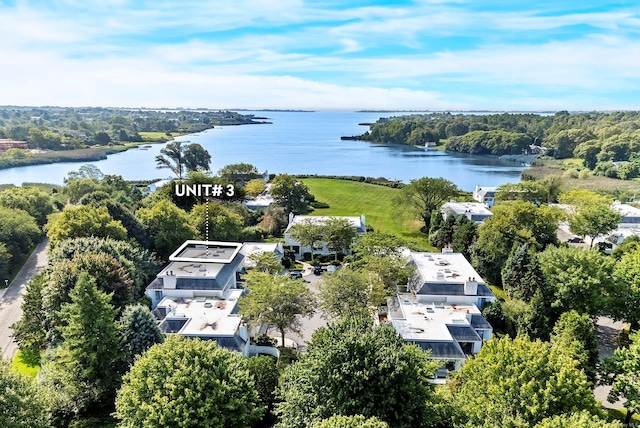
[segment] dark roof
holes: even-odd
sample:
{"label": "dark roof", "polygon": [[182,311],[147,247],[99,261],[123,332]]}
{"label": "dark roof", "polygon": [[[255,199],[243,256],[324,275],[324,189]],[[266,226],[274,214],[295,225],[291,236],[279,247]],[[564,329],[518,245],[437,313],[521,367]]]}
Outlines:
{"label": "dark roof", "polygon": [[[425,295],[465,295],[464,290],[464,284],[448,283],[425,283],[417,290],[416,294]],[[483,283],[478,283],[476,296],[493,296],[493,292]]]}
{"label": "dark roof", "polygon": [[492,327],[482,315],[476,314],[472,314],[471,321],[471,326],[476,329],[492,329]]}
{"label": "dark roof", "polygon": [[199,336],[197,337],[203,340],[211,340],[216,341],[219,346],[228,350],[232,351],[243,352],[246,343],[241,337],[237,336]]}
{"label": "dark roof", "polygon": [[160,329],[165,333],[177,333],[185,325],[188,320],[186,319],[168,319],[170,320],[164,319],[159,325]]}
{"label": "dark roof", "polygon": [[466,326],[452,326],[448,325],[447,327],[453,338],[459,342],[468,342],[472,341],[479,342],[482,340],[473,328]]}
{"label": "dark roof", "polygon": [[437,342],[419,341],[421,342],[413,341],[408,341],[408,343],[413,343],[419,346],[424,350],[431,350],[430,358],[453,359],[465,359],[466,357],[456,342]]}

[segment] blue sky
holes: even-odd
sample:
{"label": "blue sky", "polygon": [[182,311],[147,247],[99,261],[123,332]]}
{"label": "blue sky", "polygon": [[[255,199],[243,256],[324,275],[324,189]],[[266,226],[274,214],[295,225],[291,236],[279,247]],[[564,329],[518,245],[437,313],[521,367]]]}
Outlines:
{"label": "blue sky", "polygon": [[603,110],[640,108],[640,6],[637,1],[473,1],[421,0],[411,1],[259,0],[209,1],[47,0],[0,0],[0,104],[83,106],[331,109],[494,110]]}

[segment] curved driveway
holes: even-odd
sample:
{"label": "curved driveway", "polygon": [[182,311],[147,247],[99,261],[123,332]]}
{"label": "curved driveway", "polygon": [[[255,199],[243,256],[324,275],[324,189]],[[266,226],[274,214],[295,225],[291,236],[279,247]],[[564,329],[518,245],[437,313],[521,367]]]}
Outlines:
{"label": "curved driveway", "polygon": [[22,314],[21,305],[27,284],[31,278],[45,269],[47,264],[47,248],[50,240],[46,239],[39,244],[7,289],[0,290],[0,349],[4,358],[11,360],[16,354],[18,347],[11,337],[13,331],[10,327],[13,323],[19,320]]}

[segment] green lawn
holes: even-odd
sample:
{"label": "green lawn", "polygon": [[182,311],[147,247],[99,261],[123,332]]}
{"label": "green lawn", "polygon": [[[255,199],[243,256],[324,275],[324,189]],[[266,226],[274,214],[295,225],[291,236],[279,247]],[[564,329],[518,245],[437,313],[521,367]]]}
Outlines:
{"label": "green lawn", "polygon": [[31,361],[26,360],[24,354],[19,350],[14,358],[12,362],[12,368],[16,371],[32,378],[35,378],[40,368],[39,362]]}
{"label": "green lawn", "polygon": [[327,203],[330,208],[321,208],[313,210],[312,215],[360,216],[363,212],[366,216],[366,223],[374,228],[374,230],[391,234],[404,238],[409,244],[417,249],[427,251],[437,251],[429,245],[427,236],[419,232],[420,222],[409,220],[399,220],[392,201],[399,190],[387,187],[352,181],[318,178],[306,178],[302,180],[309,188],[311,193],[315,196],[317,201]]}

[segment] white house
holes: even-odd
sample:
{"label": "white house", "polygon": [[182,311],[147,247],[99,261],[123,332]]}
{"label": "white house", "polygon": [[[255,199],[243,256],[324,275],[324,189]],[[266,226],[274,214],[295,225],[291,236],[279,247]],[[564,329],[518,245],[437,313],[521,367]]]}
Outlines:
{"label": "white house", "polygon": [[490,218],[493,214],[484,203],[476,202],[461,202],[451,201],[442,205],[441,212],[444,218],[448,217],[450,215],[457,217],[464,215],[470,220],[478,224],[483,223],[485,219]]}
{"label": "white house", "polygon": [[610,206],[613,210],[621,214],[623,217],[619,224],[619,228],[640,228],[640,209],[630,205],[621,203],[617,201]]}
{"label": "white house", "polygon": [[262,243],[248,242],[243,244],[240,250],[240,254],[244,255],[244,264],[245,268],[250,268],[255,267],[255,264],[250,258],[251,255],[264,253],[273,253],[280,262],[284,255],[283,243]]}
{"label": "white house", "polygon": [[400,289],[398,295],[388,302],[387,319],[407,343],[414,343],[431,352],[430,357],[444,362],[444,366],[437,374],[435,382],[446,377],[448,372],[458,370],[468,356],[478,353],[484,341],[491,339],[493,330],[490,324],[483,317],[480,310],[484,304],[495,300],[495,296],[479,275],[462,254],[449,252],[441,253],[420,253],[412,252],[408,255],[409,263],[416,267],[416,272],[405,289]]}
{"label": "white house", "polygon": [[328,255],[333,254],[327,247],[327,242],[320,242],[312,249],[309,247],[303,246],[290,235],[291,228],[298,224],[304,225],[309,223],[316,224],[322,224],[331,219],[343,219],[348,221],[354,229],[358,236],[366,232],[366,219],[364,213],[360,217],[354,216],[313,216],[295,215],[291,213],[289,216],[289,223],[284,233],[285,244],[290,246],[298,257],[307,252],[315,254]]}
{"label": "white house", "polygon": [[417,302],[436,302],[462,304],[472,304],[481,309],[485,304],[495,300],[495,296],[477,272],[461,253],[421,253],[411,252],[409,263],[415,265],[416,273],[408,285],[408,291],[416,296]]}
{"label": "white house", "polygon": [[468,356],[477,354],[480,350],[484,341],[491,339],[493,330],[475,305],[455,304],[447,304],[440,302],[419,302],[409,294],[400,294],[395,298],[390,300],[388,306],[388,318],[391,324],[403,338],[405,342],[415,344],[426,350],[430,350],[430,358],[440,360],[444,366],[437,372],[435,382],[440,381],[445,378],[449,372],[459,370]]}
{"label": "white house", "polygon": [[241,243],[209,241],[199,241],[187,240],[169,257],[170,263],[157,274],[156,279],[146,288],[146,294],[152,301],[152,307],[155,308],[164,297],[174,298],[217,297],[222,298],[228,290],[236,288],[237,280],[237,273],[241,271],[244,266],[244,256],[240,253]]}
{"label": "white house", "polygon": [[495,203],[495,195],[498,189],[497,187],[481,187],[477,185],[473,193],[473,199],[479,202],[484,204],[488,207],[492,207]]}
{"label": "white house", "polygon": [[145,188],[142,192],[143,195],[148,195],[156,191],[160,188],[165,186],[171,182],[173,180],[167,179],[163,180],[160,180],[145,187]]}
{"label": "white house", "polygon": [[169,334],[178,334],[188,337],[206,340],[215,340],[220,346],[247,356],[255,355],[259,353],[280,356],[275,348],[258,346],[250,343],[248,330],[238,312],[237,302],[245,291],[237,286],[237,276],[245,267],[245,257],[256,252],[271,251],[282,256],[282,244],[241,243],[209,241],[195,241],[189,240],[182,244],[170,257],[170,262],[146,289],[146,294],[152,301],[153,312],[159,322],[162,331]]}

